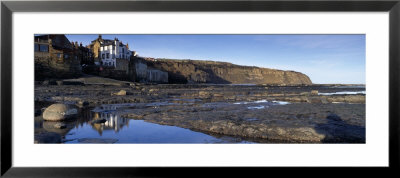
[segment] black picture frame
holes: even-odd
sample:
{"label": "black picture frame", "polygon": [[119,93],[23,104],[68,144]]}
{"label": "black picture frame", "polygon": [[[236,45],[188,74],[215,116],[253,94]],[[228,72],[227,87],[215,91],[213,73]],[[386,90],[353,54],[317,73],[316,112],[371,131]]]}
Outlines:
{"label": "black picture frame", "polygon": [[[116,12],[139,11],[152,11],[171,12],[198,11],[207,12],[224,11],[228,12],[243,11],[256,11],[260,12],[265,11],[285,11],[308,12],[315,11],[348,12],[389,12],[389,92],[389,168],[365,169],[361,170],[374,170],[391,171],[399,169],[399,122],[400,110],[399,106],[400,96],[400,50],[399,46],[400,40],[400,0],[370,0],[358,1],[348,0],[344,1],[320,0],[285,1],[267,0],[261,1],[1,1],[1,8],[1,126],[1,175],[7,177],[119,177],[142,176],[162,176],[171,175],[175,176],[181,174],[183,169],[173,168],[158,168],[102,167],[40,168],[21,168],[12,166],[12,67],[12,16],[13,12]],[[207,175],[216,170],[215,168],[184,168],[184,172],[189,176],[195,173],[197,175]],[[242,168],[228,168],[217,169],[221,172],[240,172]],[[259,168],[255,168],[246,171],[252,171],[245,174],[266,172]],[[290,171],[279,169],[276,171],[283,175]],[[309,169],[302,171],[296,170],[300,173],[308,173]],[[339,172],[329,170],[330,174],[338,174]]]}

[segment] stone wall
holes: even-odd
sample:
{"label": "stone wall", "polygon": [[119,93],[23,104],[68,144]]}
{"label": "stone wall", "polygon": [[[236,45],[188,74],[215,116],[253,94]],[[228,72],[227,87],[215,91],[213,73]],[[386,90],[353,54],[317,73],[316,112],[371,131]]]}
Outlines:
{"label": "stone wall", "polygon": [[116,61],[116,68],[114,69],[118,70],[125,71],[126,74],[128,74],[129,66],[129,60],[127,59],[121,59],[117,58]]}
{"label": "stone wall", "polygon": [[73,60],[58,60],[51,57],[35,57],[34,61],[35,67],[35,81],[39,81],[48,79],[57,78],[62,78],[60,79],[78,77],[82,75],[81,71],[82,71],[79,61]]}
{"label": "stone wall", "polygon": [[130,81],[142,82],[161,83],[168,83],[168,73],[160,70],[159,69],[149,68],[147,64],[146,60],[140,57],[133,56],[130,58],[129,69],[128,73]]}
{"label": "stone wall", "polygon": [[124,70],[117,70],[114,68],[103,68],[99,73],[98,75],[102,77],[110,78],[118,80],[124,80],[129,81],[129,77],[126,71]]}
{"label": "stone wall", "polygon": [[147,72],[147,81],[150,82],[164,83],[168,83],[168,73],[166,72],[155,69],[148,69]]}
{"label": "stone wall", "polygon": [[137,78],[139,81],[146,80],[147,76],[147,64],[145,62],[141,61],[137,61],[136,63],[135,61],[135,66],[136,74]]}
{"label": "stone wall", "polygon": [[139,82],[143,82],[146,81],[147,73],[147,66],[146,61],[141,58],[132,56],[130,59],[128,73],[129,77],[131,81]]}

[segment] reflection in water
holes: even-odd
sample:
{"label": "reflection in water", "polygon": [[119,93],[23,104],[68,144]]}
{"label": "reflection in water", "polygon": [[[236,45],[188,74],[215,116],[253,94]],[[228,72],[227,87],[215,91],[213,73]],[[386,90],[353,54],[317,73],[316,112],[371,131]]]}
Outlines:
{"label": "reflection in water", "polygon": [[[34,124],[35,128],[35,132],[44,132],[42,131],[57,133],[64,137],[69,134],[72,129],[78,129],[84,127],[86,124],[91,123],[92,128],[96,130],[101,136],[104,130],[113,130],[116,132],[120,131],[122,127],[129,125],[129,119],[120,117],[120,115],[115,113],[105,112],[93,112],[92,109],[94,108],[86,108],[84,109],[80,109],[79,113],[79,117],[75,120],[69,121],[57,121],[59,122],[51,121],[45,121],[40,117],[36,117]],[[103,109],[109,110],[113,109],[114,111],[118,106],[110,106]],[[103,123],[92,123],[96,120],[101,120],[103,119],[106,121]]]}
{"label": "reflection in water", "polygon": [[86,124],[83,128],[71,130],[76,134],[66,136],[67,142],[65,143],[105,143],[109,142],[114,143],[178,143],[251,143],[240,139],[236,139],[231,137],[226,137],[218,138],[205,134],[174,126],[170,126],[162,125],[146,122],[142,120],[135,120],[131,119],[129,123],[129,129],[123,129],[117,133],[113,131],[108,130],[104,130],[103,135],[100,136],[97,132],[92,129],[86,129],[92,126]]}
{"label": "reflection in water", "polygon": [[[85,109],[80,109],[79,112],[79,116],[76,120],[60,121],[44,121],[42,117],[41,116],[35,117],[34,124],[35,131],[35,135],[41,135],[42,137],[46,137],[46,135],[53,136],[57,136],[61,138],[65,138],[66,135],[71,134],[71,130],[75,129],[76,128],[81,128],[87,123],[93,119],[93,115],[89,108]],[[49,142],[52,143],[57,143],[55,142]],[[41,143],[40,141],[37,142]]]}
{"label": "reflection in water", "polygon": [[114,130],[116,133],[120,131],[122,127],[130,125],[129,124],[129,119],[121,117],[120,116],[119,114],[113,113],[101,113],[95,112],[94,115],[94,120],[105,120],[105,122],[103,123],[92,123],[92,127],[96,130],[97,130],[100,135],[102,135],[103,131],[106,130]]}
{"label": "reflection in water", "polygon": [[[104,105],[94,108],[81,109],[79,117],[76,120],[67,122],[55,122],[45,121],[40,117],[35,117],[35,134],[39,135],[43,133],[55,134],[59,134],[63,143],[252,143],[238,138],[228,137],[213,136],[183,128],[172,126],[161,125],[147,122],[142,120],[136,120],[120,117],[124,110],[130,107],[138,107],[133,104],[112,104],[110,105]],[[56,143],[55,141],[50,143]]]}

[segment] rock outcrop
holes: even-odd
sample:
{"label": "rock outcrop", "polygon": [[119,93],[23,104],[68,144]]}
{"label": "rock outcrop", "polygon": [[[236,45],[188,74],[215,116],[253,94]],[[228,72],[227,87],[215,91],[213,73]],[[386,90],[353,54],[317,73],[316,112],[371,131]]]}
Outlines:
{"label": "rock outcrop", "polygon": [[148,82],[153,83],[167,83],[169,82],[168,77],[168,73],[164,71],[156,69],[149,67],[145,59],[140,57],[133,56],[130,58],[128,74],[129,76],[129,80],[132,81],[140,82],[144,83]]}
{"label": "rock outcrop", "polygon": [[226,84],[262,84],[285,85],[308,85],[312,83],[308,76],[299,72],[291,71],[287,71],[249,66],[242,66],[224,62],[205,61],[195,60],[184,60],[162,59],[158,59],[154,60],[147,60],[147,66],[168,72],[168,77],[169,83],[203,83]]}

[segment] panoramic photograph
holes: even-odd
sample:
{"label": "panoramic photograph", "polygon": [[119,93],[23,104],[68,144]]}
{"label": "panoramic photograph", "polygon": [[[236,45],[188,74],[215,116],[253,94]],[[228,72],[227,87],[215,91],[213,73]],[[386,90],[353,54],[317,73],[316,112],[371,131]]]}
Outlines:
{"label": "panoramic photograph", "polygon": [[34,34],[34,144],[273,144],[288,143],[293,144],[310,143],[347,144],[366,144],[366,123],[365,34],[359,34]]}

